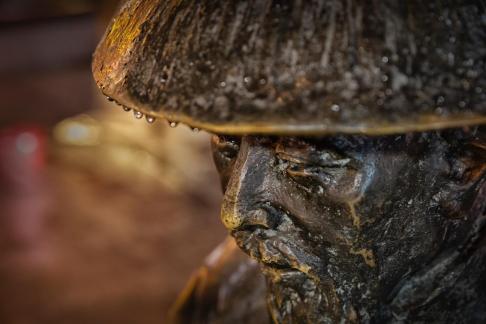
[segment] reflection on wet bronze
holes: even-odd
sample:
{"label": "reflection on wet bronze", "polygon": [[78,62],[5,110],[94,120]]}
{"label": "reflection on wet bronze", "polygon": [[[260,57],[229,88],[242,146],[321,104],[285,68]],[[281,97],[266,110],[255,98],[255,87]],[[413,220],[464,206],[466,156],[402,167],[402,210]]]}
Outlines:
{"label": "reflection on wet bronze", "polygon": [[[94,76],[102,91],[119,103],[142,113],[177,121],[218,134],[212,138],[214,157],[225,193],[220,217],[239,247],[260,265],[265,278],[268,316],[276,323],[486,323],[486,133],[483,125],[486,121],[486,79],[484,55],[486,48],[485,5],[480,1],[294,1],[155,1],[131,0],[121,9],[98,48],[93,63]],[[222,323],[227,316],[207,318],[206,314],[219,314],[201,303],[211,299],[218,308],[218,298],[194,298],[191,292],[177,304],[186,314],[204,309],[203,315],[185,319],[190,323]],[[230,278],[223,275],[208,289],[208,293],[232,287]],[[232,301],[235,314],[249,308]],[[235,264],[219,265],[216,269],[235,269]],[[199,286],[212,281],[199,277]],[[239,299],[249,298],[244,289]]]}

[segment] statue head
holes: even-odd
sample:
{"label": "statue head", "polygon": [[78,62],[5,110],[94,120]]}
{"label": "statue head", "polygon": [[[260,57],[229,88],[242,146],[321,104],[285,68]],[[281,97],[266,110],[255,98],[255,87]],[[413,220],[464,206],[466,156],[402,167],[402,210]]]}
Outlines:
{"label": "statue head", "polygon": [[[214,155],[225,193],[220,217],[242,250],[260,262],[268,284],[268,306],[275,322],[358,322],[415,319],[451,320],[468,312],[443,311],[464,302],[464,294],[453,287],[462,286],[475,301],[486,300],[478,288],[486,266],[479,255],[484,244],[485,159],[484,129],[480,126],[486,122],[486,86],[484,8],[479,2],[367,1],[231,1],[223,3],[208,1],[128,1],[108,30],[95,55],[93,67],[95,78],[105,94],[140,114],[165,118],[219,134],[213,137]],[[484,310],[469,313],[486,318]]]}
{"label": "statue head", "polygon": [[[251,136],[237,137],[213,136],[214,159],[222,177],[225,194],[222,209],[222,220],[242,250],[260,262],[267,279],[269,291],[269,307],[276,322],[286,322],[291,319],[301,322],[313,322],[321,318],[335,323],[345,319],[351,322],[358,319],[377,318],[379,312],[384,316],[410,311],[418,301],[422,307],[429,295],[431,281],[437,282],[437,290],[449,274],[459,272],[457,264],[443,265],[443,271],[435,274],[433,264],[450,259],[441,254],[462,244],[477,234],[473,224],[478,215],[472,209],[486,196],[478,194],[479,180],[484,181],[485,152],[473,143],[478,136],[458,131],[448,131],[379,137],[349,136],[335,136],[320,138],[274,137]],[[405,286],[422,270],[428,281],[414,285],[417,292],[408,296]]]}

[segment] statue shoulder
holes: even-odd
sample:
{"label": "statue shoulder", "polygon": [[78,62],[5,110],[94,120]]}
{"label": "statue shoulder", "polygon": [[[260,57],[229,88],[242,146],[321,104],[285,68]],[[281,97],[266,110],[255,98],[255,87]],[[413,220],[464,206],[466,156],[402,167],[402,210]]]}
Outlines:
{"label": "statue shoulder", "polygon": [[206,258],[205,263],[192,276],[173,306],[169,315],[170,322],[175,324],[182,323],[186,324],[209,323],[258,323],[265,324],[270,322],[266,307],[265,295],[266,291],[265,281],[258,264],[239,250],[232,238],[228,238],[222,243]]}

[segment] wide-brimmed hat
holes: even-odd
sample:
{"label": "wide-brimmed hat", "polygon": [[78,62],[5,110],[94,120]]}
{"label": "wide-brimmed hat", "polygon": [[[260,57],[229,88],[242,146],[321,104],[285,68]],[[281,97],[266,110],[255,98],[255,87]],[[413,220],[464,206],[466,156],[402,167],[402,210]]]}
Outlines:
{"label": "wide-brimmed hat", "polygon": [[483,124],[486,120],[486,10],[482,1],[435,1],[299,0],[277,1],[265,0],[199,1],[165,0],[128,0],[113,20],[94,55],[93,72],[98,85],[106,95],[123,105],[154,117],[160,117],[217,133],[241,134],[320,135],[335,133],[356,133],[376,135]]}

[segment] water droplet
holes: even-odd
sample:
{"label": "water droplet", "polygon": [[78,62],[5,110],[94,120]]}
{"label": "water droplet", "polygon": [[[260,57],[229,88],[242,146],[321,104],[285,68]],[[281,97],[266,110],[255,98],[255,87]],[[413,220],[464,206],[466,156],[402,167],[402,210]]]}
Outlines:
{"label": "water droplet", "polygon": [[165,84],[168,80],[168,74],[164,72],[161,76],[160,78],[160,82],[163,84]]}
{"label": "water droplet", "polygon": [[466,106],[466,102],[464,101],[460,101],[459,104],[460,109],[461,108],[465,108]]}
{"label": "water droplet", "polygon": [[142,112],[138,111],[134,111],[134,117],[137,119],[141,119],[144,115]]}
{"label": "water droplet", "polygon": [[436,102],[437,105],[442,105],[445,101],[445,100],[444,96],[438,96]]}
{"label": "water droplet", "polygon": [[331,106],[331,110],[334,112],[339,112],[340,110],[340,106],[336,104],[334,104]]}
{"label": "water droplet", "polygon": [[451,67],[452,66],[454,65],[455,57],[453,53],[449,53],[447,55],[448,63]]}
{"label": "water droplet", "polygon": [[197,133],[201,130],[199,128],[195,127],[191,127],[191,130],[196,133]]}
{"label": "water droplet", "polygon": [[261,85],[265,85],[267,82],[268,81],[264,78],[262,78],[259,80],[259,84]]}
{"label": "water droplet", "polygon": [[384,63],[388,63],[389,62],[389,58],[387,56],[383,56],[382,58],[382,62]]}
{"label": "water droplet", "polygon": [[206,62],[206,66],[211,70],[214,70],[215,68],[215,67],[212,61],[211,60],[207,60]]}
{"label": "water droplet", "polygon": [[249,76],[245,76],[244,78],[244,82],[247,84],[251,82],[252,80],[253,79]]}
{"label": "water droplet", "polygon": [[387,82],[389,78],[388,77],[387,75],[383,75],[382,78],[382,82]]}
{"label": "water droplet", "polygon": [[151,124],[155,122],[156,120],[156,118],[152,116],[146,115],[146,121]]}
{"label": "water droplet", "polygon": [[121,108],[126,112],[132,111],[131,110],[131,108],[124,106]]}
{"label": "water droplet", "polygon": [[223,88],[225,88],[227,84],[226,83],[225,81],[221,81],[220,83],[220,87]]}
{"label": "water droplet", "polygon": [[173,128],[177,127],[178,126],[178,122],[172,121],[168,121],[170,127]]}
{"label": "water droplet", "polygon": [[468,67],[472,67],[474,64],[474,60],[472,59],[467,59],[464,63],[464,65]]}

